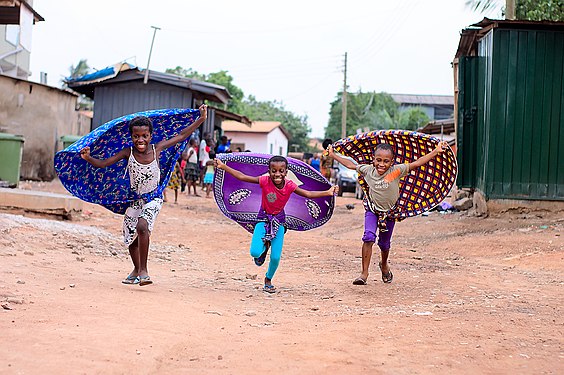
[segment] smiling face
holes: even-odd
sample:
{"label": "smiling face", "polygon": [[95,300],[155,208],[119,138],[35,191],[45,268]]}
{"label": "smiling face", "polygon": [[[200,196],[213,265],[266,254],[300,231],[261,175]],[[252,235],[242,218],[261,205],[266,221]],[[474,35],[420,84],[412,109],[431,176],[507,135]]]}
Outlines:
{"label": "smiling face", "polygon": [[379,175],[383,175],[393,164],[394,159],[392,151],[387,149],[377,149],[374,154],[373,164],[377,171]]}
{"label": "smiling face", "polygon": [[131,135],[135,149],[140,153],[145,153],[149,147],[152,136],[149,126],[133,126],[132,128]]}
{"label": "smiling face", "polygon": [[274,184],[278,188],[282,188],[284,185],[284,181],[288,171],[286,163],[282,161],[273,161],[275,162],[270,162],[269,167],[269,175]]}

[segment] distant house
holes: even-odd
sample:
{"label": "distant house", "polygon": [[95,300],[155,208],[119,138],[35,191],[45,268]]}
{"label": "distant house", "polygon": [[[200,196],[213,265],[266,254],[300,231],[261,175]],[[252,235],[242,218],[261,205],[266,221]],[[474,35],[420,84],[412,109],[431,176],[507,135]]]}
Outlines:
{"label": "distant house", "polygon": [[5,25],[5,27],[0,27],[0,74],[6,75],[27,80],[31,74],[30,69],[31,43],[32,37],[32,28],[35,23],[45,19],[32,8],[33,1],[15,0],[0,0],[0,25]]}
{"label": "distant house", "polygon": [[488,199],[524,199],[564,201],[564,22],[492,20],[486,18],[462,31],[453,63],[455,71],[455,89],[457,108],[455,120],[458,149],[457,156],[459,167],[457,186],[480,190]]}
{"label": "distant house", "polygon": [[396,103],[397,102],[400,106],[400,111],[415,107],[415,108],[419,108],[426,113],[430,120],[441,120],[449,118],[452,118],[454,110],[454,96],[444,95],[424,95],[402,94],[390,94]]}
{"label": "distant house", "polygon": [[446,141],[451,147],[456,154],[456,138],[455,133],[454,118],[450,118],[448,119],[432,121],[421,128],[417,129],[418,132],[435,136],[438,139]]}
{"label": "distant house", "polygon": [[242,151],[249,150],[253,152],[286,156],[288,153],[288,146],[290,135],[280,122],[270,121],[253,121],[250,126],[240,122],[234,121],[223,121],[222,128],[225,135],[232,140],[231,148],[234,152],[238,146]]}
{"label": "distant house", "polygon": [[[167,108],[196,108],[205,100],[225,105],[231,97],[229,93],[225,87],[206,82],[170,74],[149,70],[146,78],[145,76],[146,71],[125,63],[120,63],[97,72],[75,79],[67,80],[68,87],[73,90],[94,99],[94,113],[92,127],[96,128],[110,120],[124,115],[142,111]],[[211,107],[208,112],[207,121],[200,127],[199,132],[221,133],[221,122],[230,116],[229,112]]]}

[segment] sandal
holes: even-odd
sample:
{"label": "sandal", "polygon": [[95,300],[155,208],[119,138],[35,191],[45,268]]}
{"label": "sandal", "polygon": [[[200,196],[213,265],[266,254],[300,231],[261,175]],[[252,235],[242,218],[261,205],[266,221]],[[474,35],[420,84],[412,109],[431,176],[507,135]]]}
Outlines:
{"label": "sandal", "polygon": [[367,283],[366,279],[361,278],[363,277],[359,277],[357,278],[353,281],[353,285],[366,285]]}
{"label": "sandal", "polygon": [[139,282],[139,280],[137,276],[133,276],[130,274],[123,280],[122,281],[123,284],[129,284],[127,285],[138,284]]}
{"label": "sandal", "polygon": [[145,276],[138,276],[137,278],[139,286],[144,286],[149,285],[153,283],[153,281],[151,280],[149,275]]}
{"label": "sandal", "polygon": [[391,271],[387,272],[389,273],[384,274],[382,270],[382,265],[380,261],[379,263],[379,267],[382,273],[382,281],[385,283],[391,283],[393,280],[393,275]]}
{"label": "sandal", "polygon": [[265,284],[263,288],[263,292],[264,291],[268,293],[275,293],[276,291],[276,287],[273,285],[271,285]]}

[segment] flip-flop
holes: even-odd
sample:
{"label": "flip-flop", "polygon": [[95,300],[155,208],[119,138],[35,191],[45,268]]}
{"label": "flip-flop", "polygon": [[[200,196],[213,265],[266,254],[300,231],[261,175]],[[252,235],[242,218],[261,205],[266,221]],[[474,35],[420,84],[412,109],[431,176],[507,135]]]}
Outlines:
{"label": "flip-flop", "polygon": [[140,286],[144,286],[152,284],[153,282],[150,278],[150,276],[146,275],[148,276],[137,277],[139,285]]}
{"label": "flip-flop", "polygon": [[276,291],[276,287],[273,285],[269,285],[265,284],[263,288],[263,292],[264,291],[268,293],[275,293]]}
{"label": "flip-flop", "polygon": [[130,285],[139,283],[139,280],[137,276],[133,276],[130,274],[123,280],[122,281],[123,285],[124,284]]}
{"label": "flip-flop", "polygon": [[360,277],[359,277],[357,278],[353,281],[354,286],[355,285],[366,285],[367,283],[368,282],[364,279]]}
{"label": "flip-flop", "polygon": [[380,261],[379,266],[379,267],[382,273],[382,281],[385,283],[391,283],[393,280],[393,275],[391,271],[390,271],[386,274],[385,275],[382,271],[382,265]]}

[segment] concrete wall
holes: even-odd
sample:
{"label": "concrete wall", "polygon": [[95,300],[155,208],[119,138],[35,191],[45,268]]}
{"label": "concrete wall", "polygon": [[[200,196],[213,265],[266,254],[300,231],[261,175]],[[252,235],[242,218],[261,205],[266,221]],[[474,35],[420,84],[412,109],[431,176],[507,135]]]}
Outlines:
{"label": "concrete wall", "polygon": [[[269,133],[234,132],[230,131],[225,131],[223,134],[232,139],[232,143],[244,144],[244,150],[249,150],[252,152],[286,156],[288,152],[288,140],[279,128],[276,128]],[[280,148],[282,148],[282,152],[280,152]]]}
{"label": "concrete wall", "polygon": [[41,180],[51,181],[55,176],[53,161],[55,152],[63,148],[59,138],[64,135],[84,135],[90,131],[90,126],[84,123],[84,119],[79,120],[79,113],[75,110],[78,98],[74,95],[57,88],[6,76],[0,74],[0,132],[21,135],[25,138],[20,174],[22,179]]}
{"label": "concrete wall", "polygon": [[267,141],[268,145],[268,149],[267,153],[274,155],[286,156],[288,152],[288,140],[282,131],[277,127],[268,134]]}

